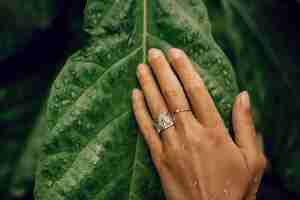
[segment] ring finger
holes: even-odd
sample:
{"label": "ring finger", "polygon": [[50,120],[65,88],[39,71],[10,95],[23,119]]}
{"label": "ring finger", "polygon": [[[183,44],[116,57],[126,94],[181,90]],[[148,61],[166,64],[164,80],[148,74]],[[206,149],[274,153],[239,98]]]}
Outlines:
{"label": "ring finger", "polygon": [[[143,90],[146,100],[148,106],[151,113],[153,120],[157,120],[160,114],[164,112],[168,112],[168,109],[166,104],[161,94],[150,69],[147,65],[141,63],[138,67],[137,73],[138,79]],[[175,142],[174,138],[176,134],[175,127],[173,126],[167,129],[162,131],[161,135],[162,135],[163,142],[171,143]]]}

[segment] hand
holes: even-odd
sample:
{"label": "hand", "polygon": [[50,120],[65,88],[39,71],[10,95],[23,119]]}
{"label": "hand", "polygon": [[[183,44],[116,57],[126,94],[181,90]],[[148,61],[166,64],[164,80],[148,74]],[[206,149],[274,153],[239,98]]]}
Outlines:
{"label": "hand", "polygon": [[[216,107],[203,82],[185,53],[181,50],[173,48],[169,50],[169,58],[171,66],[161,50],[155,49],[149,50],[149,61],[151,68],[145,64],[138,65],[137,75],[143,92],[136,88],[133,92],[133,106],[135,115],[141,131],[149,147],[153,161],[160,176],[165,195],[168,200],[220,200],[228,199],[232,200],[255,199],[257,190],[266,165],[266,159],[256,140],[256,134],[251,115],[251,109],[249,97],[247,92],[242,92],[236,99],[233,111],[233,121],[235,136],[235,141],[231,138]],[[158,134],[153,126],[153,119],[157,119],[161,112],[172,112],[189,107],[192,111],[175,112],[175,125]]]}

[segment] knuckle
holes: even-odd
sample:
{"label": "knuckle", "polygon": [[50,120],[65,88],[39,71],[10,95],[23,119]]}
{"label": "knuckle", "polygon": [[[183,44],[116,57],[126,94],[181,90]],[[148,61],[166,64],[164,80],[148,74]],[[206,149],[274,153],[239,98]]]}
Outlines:
{"label": "knuckle", "polygon": [[151,156],[153,161],[155,165],[158,170],[163,168],[165,165],[164,166],[165,160],[163,154],[158,152],[153,152]]}
{"label": "knuckle", "polygon": [[178,148],[170,148],[165,154],[163,161],[163,166],[169,168],[183,168],[185,164],[185,161],[182,149]]}
{"label": "knuckle", "polygon": [[139,77],[141,84],[145,85],[149,85],[151,82],[152,81],[149,75],[150,74],[145,73],[141,73],[141,75]]}
{"label": "knuckle", "polygon": [[140,106],[140,101],[139,97],[135,98],[133,101],[133,105],[134,111],[137,116],[138,112],[139,110],[140,112],[141,104]]}
{"label": "knuckle", "polygon": [[259,157],[259,162],[258,160],[259,164],[259,168],[262,170],[265,170],[267,166],[268,161],[267,163],[267,159],[265,155],[261,153],[261,155]]}
{"label": "knuckle", "polygon": [[181,157],[182,151],[179,146],[180,145],[176,145],[172,144],[174,145],[170,145],[166,151],[165,153],[165,157],[168,161],[172,160],[177,159],[180,157]]}
{"label": "knuckle", "polygon": [[168,98],[172,98],[177,97],[179,93],[178,89],[166,89],[165,88],[164,93]]}
{"label": "knuckle", "polygon": [[171,160],[170,155],[168,153],[164,152],[164,154],[160,157],[161,158],[157,160],[158,164],[159,164],[160,168],[165,168],[169,167],[170,164],[169,164]]}
{"label": "knuckle", "polygon": [[255,158],[257,159],[253,159],[253,163],[252,161],[251,166],[255,174],[259,173],[260,172],[265,170],[267,166],[267,160],[265,156],[266,155],[260,154]]}
{"label": "knuckle", "polygon": [[213,128],[209,130],[207,134],[209,142],[211,142],[209,143],[215,147],[218,147],[224,145],[227,141],[227,139],[225,135],[227,133],[224,133],[218,129],[217,128]]}
{"label": "knuckle", "polygon": [[196,92],[200,92],[201,91],[203,87],[202,84],[197,81],[193,81],[195,80],[191,81],[190,80],[190,85],[187,89],[187,93],[190,95],[192,95]]}
{"label": "knuckle", "polygon": [[[204,131],[203,127],[198,125],[197,123],[196,126],[193,122],[193,117],[192,119],[186,120],[181,122],[180,124],[180,128],[181,134],[185,136],[186,140],[191,144],[194,144],[199,145],[197,144],[203,143],[203,139],[200,135],[200,133],[204,133]],[[188,117],[184,118],[187,119],[187,118]],[[179,121],[178,122],[179,124]]]}
{"label": "knuckle", "polygon": [[141,113],[144,109],[143,102],[142,104],[141,99],[136,99],[134,103],[133,102],[133,106],[134,112],[136,117],[139,118],[141,114]]}
{"label": "knuckle", "polygon": [[152,127],[147,124],[145,124],[144,126],[143,124],[142,131],[143,129],[143,133],[145,136],[149,136],[144,138],[146,139],[150,139],[148,138],[152,136],[151,135],[153,132],[153,127]]}
{"label": "knuckle", "polygon": [[170,151],[168,153],[169,156],[174,156],[174,157],[182,155],[181,154],[181,148],[180,150],[179,145],[173,145],[175,144],[171,145],[169,149]]}
{"label": "knuckle", "polygon": [[225,138],[222,134],[211,134],[214,135],[212,141],[213,146],[218,147],[224,145],[226,143]]}
{"label": "knuckle", "polygon": [[183,133],[184,135],[190,132],[191,131],[191,127],[190,122],[191,121],[187,120],[187,116],[183,115],[180,114],[182,113],[177,113],[179,114],[175,114],[175,120],[177,124],[178,128],[182,135]]}
{"label": "knuckle", "polygon": [[195,83],[195,74],[193,73],[188,73],[186,75],[186,79],[191,82],[189,83],[192,85],[196,84]]}
{"label": "knuckle", "polygon": [[185,133],[188,142],[193,145],[197,146],[203,143],[201,136],[200,138],[199,135],[192,133],[187,132],[186,135]]}

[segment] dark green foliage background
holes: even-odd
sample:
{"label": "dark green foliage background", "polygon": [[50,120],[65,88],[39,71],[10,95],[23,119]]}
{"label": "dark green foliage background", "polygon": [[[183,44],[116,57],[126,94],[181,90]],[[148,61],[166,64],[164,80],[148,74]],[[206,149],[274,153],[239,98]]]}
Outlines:
{"label": "dark green foliage background", "polygon": [[[300,154],[299,144],[300,140],[299,112],[300,108],[300,97],[298,93],[300,85],[299,72],[300,61],[298,50],[300,46],[300,39],[298,35],[300,28],[299,16],[300,4],[295,0],[280,1],[276,0],[255,1],[232,0],[205,0],[211,21],[214,35],[218,43],[230,58],[236,70],[240,88],[250,91],[255,110],[255,118],[259,132],[264,135],[267,154],[271,161],[271,168],[264,179],[264,185],[261,192],[261,199],[296,199],[295,195],[300,185],[300,163],[297,159]],[[27,0],[25,8],[22,0],[2,0],[0,4],[0,135],[0,193],[1,199],[31,199],[38,148],[45,132],[43,125],[43,118],[41,114],[51,85],[57,74],[63,65],[67,57],[84,43],[86,36],[81,30],[82,12],[84,1],[71,1]]]}

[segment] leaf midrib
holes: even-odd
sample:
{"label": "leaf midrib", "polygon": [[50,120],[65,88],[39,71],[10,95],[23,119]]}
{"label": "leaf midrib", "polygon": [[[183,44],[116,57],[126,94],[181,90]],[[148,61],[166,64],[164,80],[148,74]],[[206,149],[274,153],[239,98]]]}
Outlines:
{"label": "leaf midrib", "polygon": [[[147,2],[148,4],[147,0],[143,0],[143,39],[142,43],[143,53],[143,57],[142,62],[145,63],[147,62],[147,39],[148,26],[148,22],[147,18],[148,18]],[[140,133],[139,135],[137,135],[136,143],[135,147],[135,151],[132,170],[131,180],[130,180],[128,196],[128,200],[130,200],[131,196],[135,193],[133,193],[134,191],[132,187],[133,187],[135,178],[135,169],[137,165],[138,150],[139,142],[141,139]]]}

